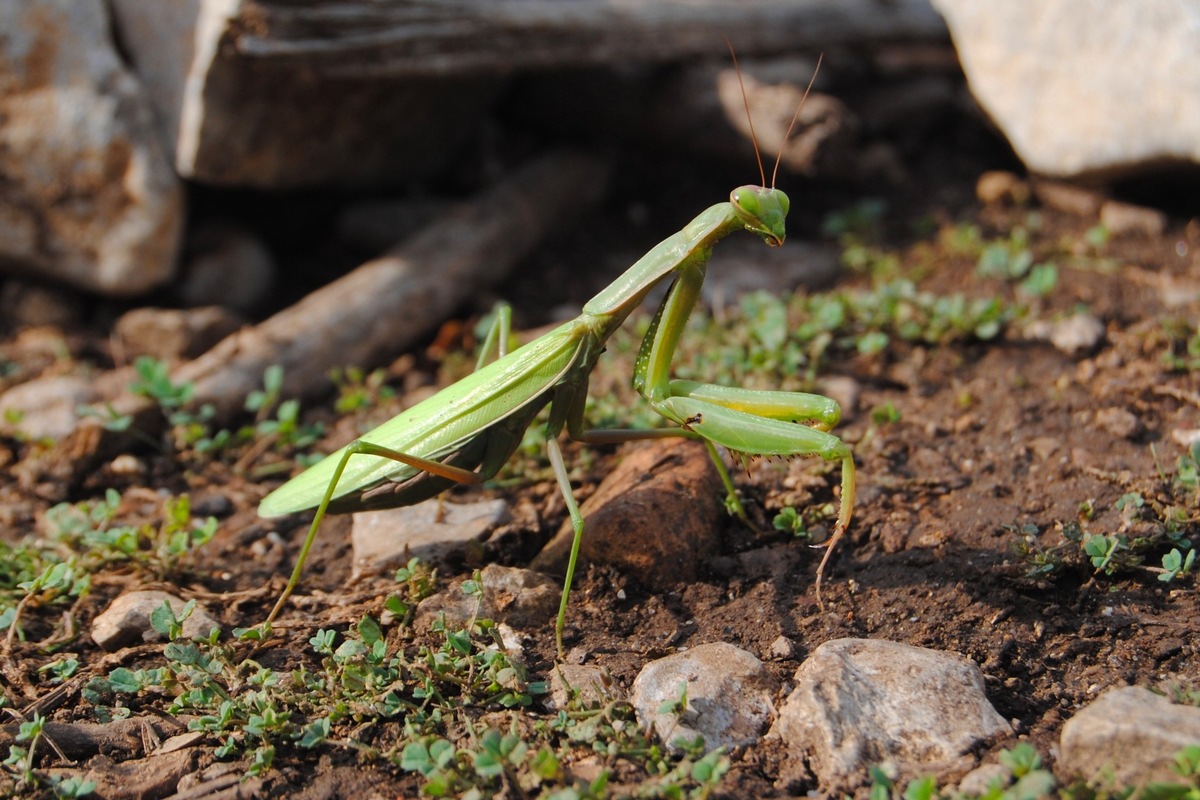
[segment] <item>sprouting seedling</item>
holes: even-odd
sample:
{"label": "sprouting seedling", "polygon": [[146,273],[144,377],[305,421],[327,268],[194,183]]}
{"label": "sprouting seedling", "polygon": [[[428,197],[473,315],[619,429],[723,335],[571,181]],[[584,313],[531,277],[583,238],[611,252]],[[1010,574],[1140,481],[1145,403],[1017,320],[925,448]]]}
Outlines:
{"label": "sprouting seedling", "polygon": [[[457,484],[477,484],[494,476],[519,446],[524,431],[547,405],[546,451],[575,530],[556,625],[556,642],[560,656],[567,605],[585,522],[575,501],[558,439],[563,432],[577,441],[598,444],[673,437],[703,441],[729,494],[729,505],[745,523],[750,524],[715,444],[747,456],[815,456],[842,462],[841,504],[834,532],[817,572],[815,590],[818,602],[824,567],[850,522],[855,494],[855,465],[849,448],[830,431],[841,418],[837,402],[816,394],[752,390],[671,379],[671,360],[700,292],[711,247],[729,234],[746,229],[774,247],[783,244],[790,199],[774,185],[738,186],[727,201],[713,205],[651,250],[610,285],[587,302],[578,317],[510,353],[505,352],[510,314],[501,312],[483,350],[498,349],[499,358],[345,446],[267,496],[259,506],[260,516],[269,517],[317,509],[288,583],[265,623],[272,623],[301,578],[303,566],[324,515],[410,505],[435,496]],[[643,339],[634,369],[632,384],[656,412],[676,427],[651,430],[588,430],[583,418],[589,379],[607,340],[657,285],[670,277],[671,283]]]}

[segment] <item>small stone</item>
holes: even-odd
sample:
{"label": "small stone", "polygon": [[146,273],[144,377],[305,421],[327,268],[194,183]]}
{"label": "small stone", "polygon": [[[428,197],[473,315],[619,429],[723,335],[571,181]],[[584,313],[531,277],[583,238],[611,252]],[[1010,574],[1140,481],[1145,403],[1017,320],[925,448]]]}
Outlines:
{"label": "small stone", "polygon": [[988,763],[979,766],[963,777],[958,784],[958,796],[971,797],[983,796],[996,786],[1003,787],[1011,782],[1011,771],[1003,765],[998,763]]}
{"label": "small stone", "polygon": [[1055,322],[1037,321],[1027,327],[1026,332],[1031,339],[1051,342],[1059,351],[1071,356],[1083,355],[1097,349],[1105,334],[1105,324],[1096,316],[1086,313],[1080,313]]}
{"label": "small stone", "polygon": [[981,203],[988,205],[1002,202],[1010,202],[1017,205],[1023,205],[1028,202],[1030,195],[1030,190],[1027,184],[1016,175],[1006,171],[987,171],[980,176],[976,185],[976,196]]}
{"label": "small stone", "polygon": [[860,382],[849,376],[839,376],[833,375],[818,379],[817,389],[823,395],[837,402],[841,410],[843,422],[853,419],[856,413],[862,389]]}
{"label": "small stone", "polygon": [[621,693],[612,681],[606,670],[598,665],[561,663],[554,666],[550,675],[550,688],[549,705],[554,710],[563,710],[569,706],[573,696],[577,696],[577,703],[582,706],[595,706],[620,697]]}
{"label": "small stone", "polygon": [[1171,435],[1174,440],[1185,447],[1190,447],[1200,441],[1200,429],[1174,429]]}
{"label": "small stone", "polygon": [[1034,190],[1039,200],[1045,205],[1075,216],[1086,218],[1094,217],[1098,212],[1103,201],[1102,196],[1093,191],[1064,183],[1043,180],[1035,183]]}
{"label": "small stone", "polygon": [[482,541],[497,527],[510,519],[508,505],[503,499],[462,504],[441,502],[433,498],[424,502],[399,508],[357,513],[353,515],[351,535],[353,552],[352,581],[402,565],[415,556],[432,563],[473,542]]}
{"label": "small stone", "polygon": [[545,625],[554,618],[561,596],[561,586],[554,580],[541,573],[529,570],[490,564],[481,571],[483,590],[482,606],[477,598],[466,595],[456,586],[422,600],[417,609],[415,623],[418,628],[427,628],[442,615],[451,627],[463,627],[473,616],[506,623],[515,628],[528,628]]}
{"label": "small stone", "polygon": [[[773,696],[778,687],[775,679],[755,656],[731,644],[717,642],[698,646],[690,650],[648,663],[634,681],[630,699],[643,725],[652,726],[669,747],[677,740],[703,737],[706,748],[747,746],[757,741],[773,714]],[[659,710],[663,704],[678,700],[686,689],[687,706],[676,713],[664,713]]]}
{"label": "small stone", "polygon": [[983,674],[974,663],[958,655],[883,640],[837,639],[819,646],[795,673],[796,687],[783,704],[769,735],[781,738],[792,756],[792,773],[806,767],[814,771],[824,788],[845,788],[862,780],[871,764],[887,760],[895,763],[899,772],[910,778],[940,766],[956,765],[963,755],[983,739],[1010,732],[1008,724],[985,698]]}
{"label": "small stone", "polygon": [[[93,622],[91,634],[93,640],[103,649],[112,651],[144,641],[148,642],[162,640],[162,635],[152,627],[150,621],[152,612],[166,601],[178,616],[186,602],[175,595],[160,591],[133,591],[119,596]],[[186,638],[202,638],[207,636],[212,628],[221,626],[202,606],[197,604],[192,613],[182,624],[182,635]]]}
{"label": "small stone", "polygon": [[1166,214],[1156,209],[1110,200],[1104,203],[1100,210],[1100,220],[1112,236],[1139,235],[1151,238],[1160,236],[1165,232],[1168,221]]}
{"label": "small stone", "polygon": [[1139,786],[1158,781],[1178,782],[1179,776],[1171,770],[1175,754],[1190,745],[1200,743],[1200,708],[1172,703],[1166,698],[1141,687],[1123,687],[1109,690],[1080,711],[1065,724],[1061,734],[1058,767],[1066,774],[1090,780],[1102,772],[1111,776],[1114,786]]}
{"label": "small stone", "polygon": [[774,640],[769,648],[770,654],[773,658],[783,660],[794,658],[796,649],[794,643],[790,638],[781,635]]}
{"label": "small stone", "polygon": [[114,328],[129,358],[146,355],[163,360],[173,360],[193,358],[205,352],[223,338],[242,326],[242,318],[219,306],[208,306],[186,310],[145,307],[136,308],[124,314],[117,321]]}
{"label": "small stone", "polygon": [[1132,439],[1143,431],[1142,423],[1136,415],[1126,409],[1118,407],[1110,407],[1099,410],[1096,414],[1096,424],[1107,433],[1117,439]]}
{"label": "small stone", "polygon": [[128,478],[141,476],[145,471],[146,467],[142,460],[131,454],[126,453],[119,455],[110,462],[108,466],[109,471],[114,475],[120,476]]}

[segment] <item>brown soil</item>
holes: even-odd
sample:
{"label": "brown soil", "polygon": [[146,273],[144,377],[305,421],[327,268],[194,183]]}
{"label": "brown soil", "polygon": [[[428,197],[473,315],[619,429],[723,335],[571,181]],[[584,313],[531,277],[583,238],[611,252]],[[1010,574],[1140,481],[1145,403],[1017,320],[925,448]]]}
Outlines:
{"label": "brown soil", "polygon": [[[1068,549],[1066,566],[1050,576],[1028,577],[1029,566],[1014,551],[1019,525],[1035,525],[1041,546],[1062,543],[1061,525],[1081,520],[1081,503],[1088,500],[1095,512],[1080,524],[1095,534],[1149,530],[1152,501],[1181,503],[1171,479],[1184,448],[1172,433],[1200,427],[1200,369],[1170,371],[1162,360],[1170,346],[1159,320],[1200,318],[1200,229],[1177,218],[1161,238],[1132,235],[1112,240],[1100,259],[1070,258],[1096,220],[1041,206],[977,205],[972,197],[975,168],[945,172],[926,191],[897,191],[887,220],[905,267],[931,292],[1013,296],[1012,287],[978,279],[973,261],[904,231],[924,219],[976,221],[987,235],[1004,234],[1036,209],[1042,220],[1029,245],[1037,253],[1059,253],[1060,283],[1033,311],[1047,321],[1083,305],[1105,322],[1106,336],[1094,350],[1070,357],[1043,341],[1023,340],[1015,323],[998,340],[938,346],[893,345],[884,358],[846,355],[829,372],[854,377],[863,394],[837,432],[854,447],[860,482],[854,523],[826,578],[822,610],[811,587],[820,552],[779,534],[757,539],[733,521],[724,526],[722,550],[707,555],[701,579],[657,594],[643,587],[656,582],[599,565],[588,569],[572,597],[566,647],[609,669],[619,685],[628,687],[644,662],[679,648],[720,639],[765,656],[781,634],[794,641],[795,657],[768,662],[783,680],[821,643],[837,637],[877,637],[962,653],[983,667],[991,701],[1021,737],[1051,756],[1064,721],[1109,686],[1197,684],[1199,602],[1192,576],[1167,584],[1143,567],[1097,576],[1078,547]],[[257,623],[281,586],[304,530],[299,520],[278,528],[285,540],[271,541],[253,509],[272,483],[250,481],[222,464],[188,465],[144,452],[150,475],[126,480],[106,471],[80,489],[18,485],[13,469],[34,447],[9,438],[3,442],[5,536],[14,540],[30,533],[49,496],[82,499],[110,482],[125,491],[190,491],[199,512],[218,514],[222,528],[178,590],[202,597],[227,626]],[[378,613],[385,581],[348,588],[347,522],[337,518],[324,529],[300,593],[329,592],[293,604],[278,640],[259,658],[279,668],[299,663],[313,629],[348,624],[365,612]],[[333,750],[317,755],[283,751],[260,791],[281,797],[406,796],[415,790],[410,776],[378,763],[356,768],[354,754]],[[534,507],[487,556],[522,565],[559,525],[565,514],[552,482],[510,489],[514,503]],[[55,657],[36,644],[57,620],[35,619],[28,644],[15,643],[6,691],[10,704],[22,707],[54,689],[37,667]],[[764,747],[736,753],[726,786],[730,797],[783,795],[815,786],[778,786],[779,754]],[[519,320],[539,324],[552,304],[580,301],[608,278],[574,279],[549,300],[544,285],[512,284]],[[738,477],[756,515],[773,513],[786,469],[764,465]],[[157,645],[104,657],[83,634],[67,646],[100,675],[115,665],[153,664]],[[75,610],[82,631],[115,594],[142,578],[126,572],[103,577]],[[109,359],[103,325],[68,333],[78,363]],[[539,261],[564,264],[621,224],[620,208],[603,223]],[[529,631],[531,674],[546,675],[555,654],[550,621]],[[811,502],[832,500],[838,470],[807,461],[792,474],[821,476]],[[92,718],[89,706],[70,690],[48,708],[61,723]],[[793,208],[798,230],[812,229],[829,197],[817,191]],[[599,447],[579,490],[585,497],[609,470],[616,451]],[[1135,490],[1147,498],[1147,520],[1126,522],[1116,500]],[[1190,302],[1167,308],[1161,287],[1172,282],[1190,289]],[[469,575],[474,563],[443,566],[440,578],[450,585]],[[1128,431],[1112,421],[1115,409],[1130,412],[1138,424]],[[870,412],[889,403],[900,420],[881,423]],[[1190,536],[1196,540],[1197,499],[1186,499]],[[145,707],[138,718],[158,724],[158,711]],[[868,285],[864,276],[846,276],[844,286]],[[1157,566],[1163,547],[1146,555],[1146,566]],[[47,367],[28,363],[19,366],[30,377]],[[118,769],[122,751],[109,745],[113,768]],[[10,358],[22,352],[10,330]]]}

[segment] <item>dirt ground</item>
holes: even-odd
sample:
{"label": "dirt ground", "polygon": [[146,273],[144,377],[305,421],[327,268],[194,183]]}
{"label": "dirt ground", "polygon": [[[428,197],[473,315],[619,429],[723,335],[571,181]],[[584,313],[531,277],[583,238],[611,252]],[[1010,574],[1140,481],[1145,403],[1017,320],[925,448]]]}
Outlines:
{"label": "dirt ground", "polygon": [[[1180,508],[1179,535],[1196,541],[1200,511],[1195,490],[1180,486],[1175,473],[1186,449],[1176,434],[1200,428],[1200,353],[1180,366],[1200,312],[1200,226],[1177,207],[1163,235],[1124,234],[1091,249],[1084,244],[1098,220],[1095,212],[1073,213],[1038,200],[977,202],[974,181],[988,168],[1013,166],[1000,147],[983,156],[947,149],[914,169],[911,183],[883,191],[889,204],[873,242],[900,255],[899,271],[932,293],[1015,299],[1013,284],[979,278],[975,257],[954,252],[937,231],[972,222],[989,238],[1005,237],[1038,214],[1027,248],[1058,265],[1059,283],[995,338],[930,345],[893,341],[882,356],[840,351],[821,374],[850,377],[861,392],[836,432],[853,447],[860,477],[854,522],[826,577],[822,610],[811,588],[820,551],[781,533],[756,538],[731,519],[721,530],[722,549],[704,557],[701,579],[653,593],[654,579],[594,564],[577,584],[570,611],[566,646],[609,670],[618,685],[628,687],[645,661],[687,646],[722,640],[763,655],[780,635],[793,640],[795,655],[767,662],[785,682],[813,649],[836,637],[874,637],[961,653],[981,666],[995,708],[1051,762],[1063,722],[1109,686],[1199,687],[1200,607],[1193,575],[1163,583],[1152,569],[1172,546],[1161,539],[1165,506]],[[2,441],[4,538],[12,543],[31,533],[52,498],[84,499],[111,482],[124,492],[190,491],[196,510],[219,517],[220,531],[174,588],[205,601],[225,626],[254,624],[268,608],[304,534],[303,520],[264,524],[253,509],[275,480],[253,481],[226,463],[182,464],[148,450],[137,454],[151,467],[142,477],[122,479],[109,470],[80,488],[31,487],[18,481],[15,468],[35,446],[10,436]],[[311,632],[377,612],[385,581],[349,588],[348,521],[338,518],[324,529],[299,594],[330,593],[298,601],[263,660],[283,668],[301,662]],[[413,777],[379,762],[355,769],[353,753],[281,752],[261,791],[279,797],[406,796],[414,791]],[[564,268],[624,223],[630,200],[612,201],[603,218],[536,260],[551,276],[516,281],[499,292],[513,301],[523,328],[546,323],[552,308],[576,306],[607,279]],[[565,514],[552,482],[517,483],[514,488],[484,490],[534,507],[526,525],[469,562],[443,566],[438,579],[452,585],[486,557],[521,566],[557,530]],[[806,500],[813,505],[834,500],[838,469],[807,460],[799,466],[760,465],[736,475],[754,515],[766,520],[780,509],[784,474],[808,475]],[[9,704],[19,708],[55,690],[38,667],[63,654],[38,644],[57,622],[50,611],[32,616],[28,641],[13,643],[6,690]],[[762,746],[735,753],[722,790],[727,797],[781,796],[818,787],[779,784],[780,754]],[[1065,540],[1077,524],[1082,532],[1159,538],[1140,565],[1098,574],[1079,544]],[[793,238],[816,238],[822,216],[855,200],[859,187],[798,185],[793,191]],[[1053,323],[1081,309],[1101,320],[1105,331],[1095,345],[1071,354],[1026,333],[1031,318]],[[711,182],[684,178],[688,166],[669,163],[635,189],[681,181],[685,190],[647,199],[653,220],[667,204],[685,216],[712,201]],[[72,362],[106,367],[114,362],[102,313],[95,324],[62,332]],[[64,644],[93,673],[154,661],[155,645],[103,655],[83,632]],[[120,590],[146,579],[120,569],[98,580],[72,613],[81,632]],[[528,629],[530,673],[545,675],[554,660],[552,624]],[[577,491],[589,495],[618,457],[614,448],[595,448]],[[64,722],[90,720],[93,712],[77,692],[61,690],[51,718]],[[1044,549],[1062,545],[1060,566],[1037,576],[1019,546],[1026,538]],[[22,331],[6,330],[9,367],[31,378],[48,367],[20,362]],[[1149,185],[1131,195],[1110,187],[1100,193],[1165,205],[1166,190]],[[433,380],[429,358],[419,353],[401,387]],[[638,231],[650,241],[679,227],[667,212]],[[836,289],[867,289],[871,276],[847,271]],[[1120,499],[1136,491],[1145,502],[1138,513]],[[148,704],[137,713],[152,720],[162,712]],[[332,423],[329,407],[306,412]]]}

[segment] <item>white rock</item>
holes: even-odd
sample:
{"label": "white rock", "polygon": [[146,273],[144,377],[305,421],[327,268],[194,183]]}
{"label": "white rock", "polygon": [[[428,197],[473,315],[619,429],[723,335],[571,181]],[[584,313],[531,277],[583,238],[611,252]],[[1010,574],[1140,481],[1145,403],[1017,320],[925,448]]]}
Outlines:
{"label": "white rock", "polygon": [[1179,782],[1180,778],[1171,769],[1175,754],[1187,746],[1200,744],[1200,708],[1172,703],[1166,698],[1141,687],[1123,687],[1110,690],[1084,708],[1064,725],[1060,738],[1059,769],[1066,774],[1091,779],[1105,770],[1110,770],[1116,786],[1138,786],[1155,781]]}
{"label": "white rock", "polygon": [[1011,731],[985,697],[983,676],[976,664],[958,655],[882,640],[840,639],[821,644],[797,671],[794,690],[781,707],[770,734],[781,738],[795,760],[805,760],[825,787],[845,786],[863,779],[870,765],[887,761],[894,763],[902,775],[909,778],[952,763],[982,739]]}
{"label": "white rock", "polygon": [[1092,351],[1099,345],[1105,334],[1104,322],[1092,314],[1080,313],[1054,322],[1042,320],[1035,321],[1025,328],[1027,336],[1035,340],[1048,341],[1056,348],[1067,355],[1074,356]]}
{"label": "white rock", "polygon": [[418,557],[425,561],[436,561],[472,542],[481,541],[493,530],[510,518],[507,504],[502,499],[463,504],[444,502],[439,506],[437,497],[418,504],[399,508],[358,513],[353,515],[351,538],[354,553],[352,580],[404,564],[409,558]]}
{"label": "white rock", "polygon": [[[93,639],[101,648],[111,651],[144,641],[155,641],[163,638],[150,624],[151,613],[165,602],[169,603],[173,611],[178,615],[185,605],[185,601],[174,595],[160,591],[134,591],[119,596],[93,622],[91,634]],[[182,635],[186,638],[205,638],[212,628],[221,626],[202,606],[197,605],[190,616],[182,623]]]}
{"label": "white rock", "polygon": [[934,5],[946,19],[972,91],[1031,171],[1067,177],[1093,171],[1126,170],[1171,160],[1200,162],[1200,105],[1192,101],[1200,95],[1200,8],[1198,0],[1144,0],[1134,3],[1113,3],[1106,0],[934,0]]}
{"label": "white rock", "polygon": [[153,115],[138,83],[123,66],[108,36],[110,21],[104,0],[14,0],[0,5],[0,77],[0,170],[6,178],[0,186],[0,260],[23,271],[111,295],[133,295],[160,286],[172,276],[182,222],[183,191],[161,147]]}
{"label": "white rock", "polygon": [[[718,642],[704,645],[648,663],[634,681],[630,699],[642,724],[653,727],[668,746],[680,739],[692,739],[702,735],[708,748],[746,746],[757,741],[772,717],[776,681],[755,656],[728,643]],[[688,706],[678,714],[659,712],[663,703],[678,700],[685,686]]]}

